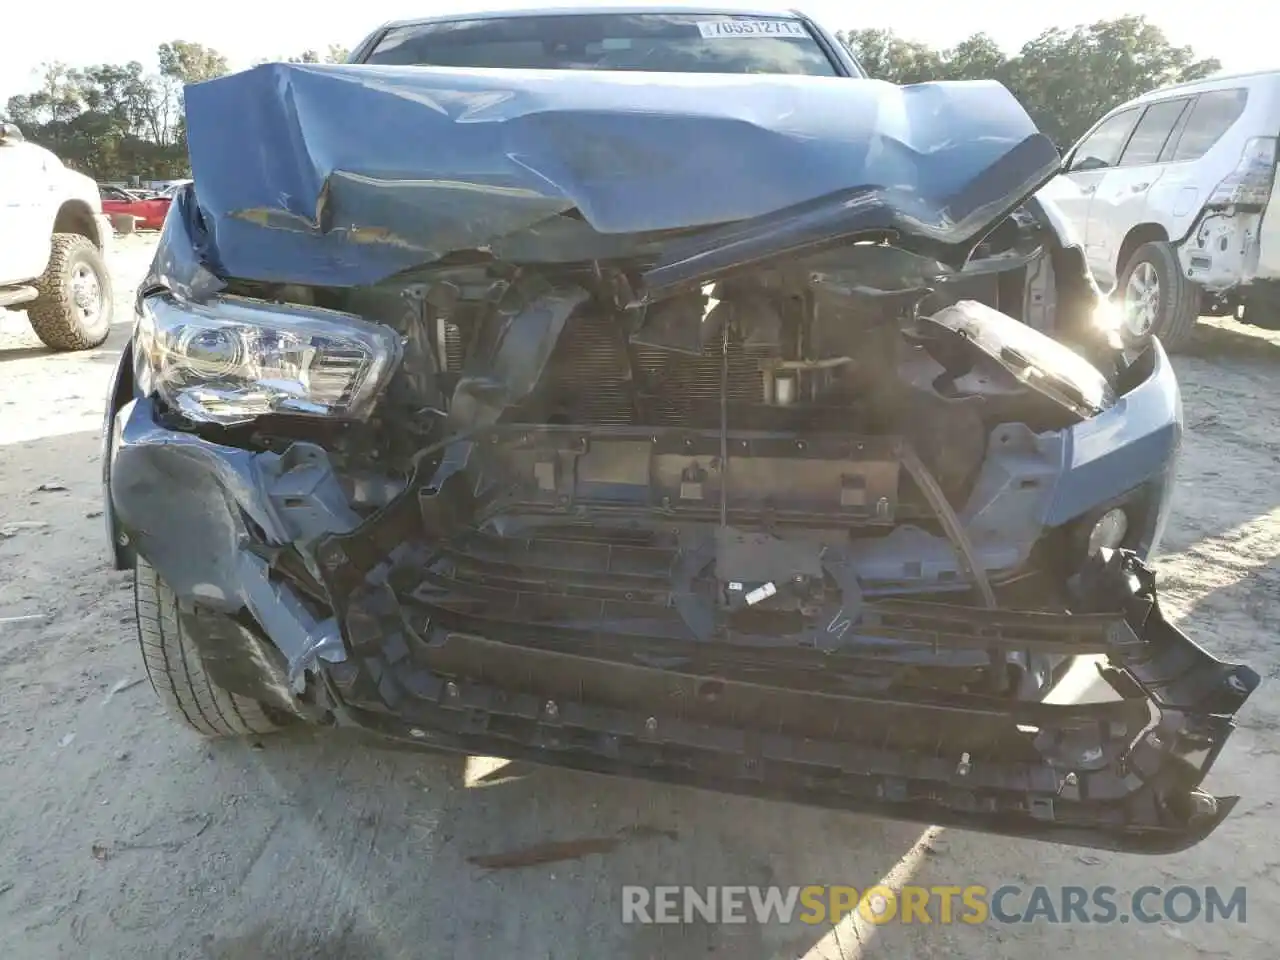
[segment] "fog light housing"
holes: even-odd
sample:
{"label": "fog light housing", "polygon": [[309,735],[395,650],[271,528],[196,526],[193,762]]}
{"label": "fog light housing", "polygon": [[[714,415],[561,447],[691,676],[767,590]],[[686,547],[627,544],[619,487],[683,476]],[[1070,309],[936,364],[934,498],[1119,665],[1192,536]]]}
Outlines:
{"label": "fog light housing", "polygon": [[1128,531],[1128,517],[1123,509],[1114,508],[1103,514],[1092,527],[1087,541],[1087,556],[1097,555],[1101,549],[1116,549],[1122,544]]}

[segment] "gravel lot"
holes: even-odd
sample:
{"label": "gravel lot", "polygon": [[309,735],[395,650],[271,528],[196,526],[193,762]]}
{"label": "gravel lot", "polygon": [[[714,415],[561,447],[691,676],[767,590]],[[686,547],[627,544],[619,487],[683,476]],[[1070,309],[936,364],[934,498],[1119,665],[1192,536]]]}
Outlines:
{"label": "gravel lot", "polygon": [[[1190,354],[1177,359],[1189,429],[1174,516],[1159,569],[1166,607],[1203,643],[1220,654],[1246,659],[1269,680],[1254,696],[1208,786],[1244,799],[1212,839],[1181,855],[1159,858],[1109,855],[890,822],[472,758],[455,760],[383,752],[349,736],[301,734],[262,743],[207,744],[168,720],[145,682],[133,631],[130,577],[107,570],[100,507],[98,431],[110,365],[127,335],[133,288],[151,255],[152,239],[124,238],[116,255],[117,325],[104,349],[69,356],[46,353],[18,314],[0,311],[0,940],[12,957],[314,958],[469,957],[1018,958],[1123,956],[1273,958],[1280,938],[1276,793],[1280,783],[1280,655],[1280,337],[1227,321],[1203,322]],[[1176,925],[868,926],[847,920],[835,928],[777,925],[645,927],[620,923],[622,884],[870,884],[884,876],[924,884],[1109,884],[1126,893],[1144,885],[1247,885],[1248,922]],[[482,871],[466,858],[545,842],[620,835],[633,839],[580,860],[510,871]]]}

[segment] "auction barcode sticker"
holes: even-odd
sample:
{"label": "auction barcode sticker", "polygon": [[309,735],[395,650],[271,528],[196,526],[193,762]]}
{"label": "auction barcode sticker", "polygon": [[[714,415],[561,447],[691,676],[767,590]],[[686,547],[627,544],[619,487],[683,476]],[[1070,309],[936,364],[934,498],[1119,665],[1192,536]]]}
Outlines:
{"label": "auction barcode sticker", "polygon": [[807,37],[808,33],[800,22],[793,20],[743,19],[734,19],[696,22],[701,36],[706,39],[761,36],[786,37]]}

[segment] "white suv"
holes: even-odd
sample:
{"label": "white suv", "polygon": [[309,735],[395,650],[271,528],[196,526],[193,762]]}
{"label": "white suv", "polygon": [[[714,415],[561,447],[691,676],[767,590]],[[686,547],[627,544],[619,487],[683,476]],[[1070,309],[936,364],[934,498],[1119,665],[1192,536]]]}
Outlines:
{"label": "white suv", "polygon": [[112,286],[104,257],[114,234],[109,220],[103,216],[98,186],[92,179],[65,167],[53,153],[25,140],[17,126],[0,122],[0,307],[25,311],[36,334],[47,346],[57,350],[78,350],[98,346],[108,337],[112,319]]}
{"label": "white suv", "polygon": [[1136,345],[1155,334],[1171,350],[1185,344],[1199,315],[1232,315],[1242,308],[1246,320],[1273,328],[1280,299],[1280,212],[1266,218],[1267,209],[1280,210],[1280,203],[1273,203],[1280,116],[1280,70],[1216,77],[1152,91],[1109,112],[1065,155],[1063,173],[1044,189],[1070,219],[1085,246],[1091,268],[1103,289],[1113,285],[1123,308],[1125,337]]}

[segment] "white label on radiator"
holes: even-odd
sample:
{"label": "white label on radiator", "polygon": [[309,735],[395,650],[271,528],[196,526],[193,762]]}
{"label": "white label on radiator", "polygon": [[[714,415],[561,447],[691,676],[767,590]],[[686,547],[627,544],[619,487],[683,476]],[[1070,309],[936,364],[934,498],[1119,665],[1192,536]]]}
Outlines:
{"label": "white label on radiator", "polygon": [[776,594],[777,588],[773,582],[766,582],[765,584],[746,594],[744,599],[748,605],[754,605]]}

